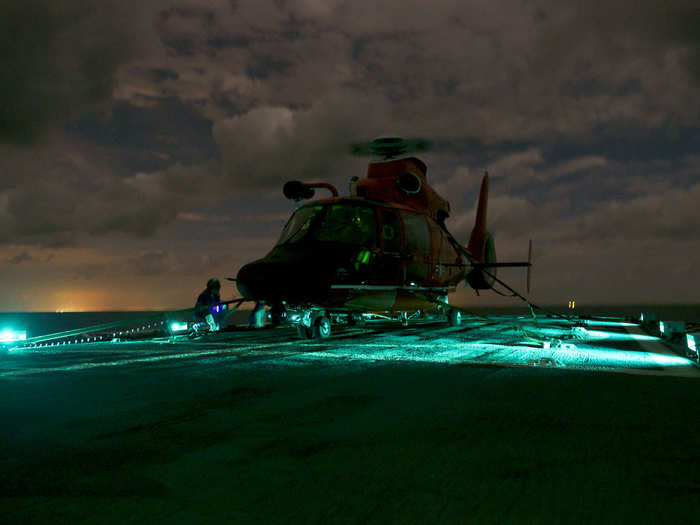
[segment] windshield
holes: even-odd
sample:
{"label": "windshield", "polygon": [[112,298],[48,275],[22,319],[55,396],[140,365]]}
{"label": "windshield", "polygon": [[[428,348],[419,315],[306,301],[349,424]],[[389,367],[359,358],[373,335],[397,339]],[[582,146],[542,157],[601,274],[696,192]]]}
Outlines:
{"label": "windshield", "polygon": [[286,225],[281,234],[278,244],[291,243],[295,242],[303,238],[305,234],[308,230],[315,216],[322,208],[321,206],[307,206],[299,209],[294,213]]}
{"label": "windshield", "polygon": [[363,206],[340,204],[327,205],[325,215],[315,234],[316,239],[320,241],[330,241],[368,246],[372,247],[376,245],[376,220],[374,208]]}

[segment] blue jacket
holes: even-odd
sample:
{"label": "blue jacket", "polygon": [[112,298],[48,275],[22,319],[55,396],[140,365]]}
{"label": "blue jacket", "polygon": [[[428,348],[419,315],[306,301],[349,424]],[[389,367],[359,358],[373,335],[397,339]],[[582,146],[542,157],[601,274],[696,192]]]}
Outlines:
{"label": "blue jacket", "polygon": [[194,315],[198,317],[203,318],[212,311],[212,307],[220,304],[221,302],[220,295],[206,288],[198,297],[194,309]]}

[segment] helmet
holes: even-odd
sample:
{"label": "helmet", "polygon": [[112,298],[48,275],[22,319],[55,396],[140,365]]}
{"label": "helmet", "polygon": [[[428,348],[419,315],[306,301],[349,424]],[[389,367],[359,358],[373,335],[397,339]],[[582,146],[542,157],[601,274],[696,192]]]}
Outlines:
{"label": "helmet", "polygon": [[221,287],[219,280],[215,278],[212,278],[207,281],[207,285],[206,286],[208,290],[220,289]]}

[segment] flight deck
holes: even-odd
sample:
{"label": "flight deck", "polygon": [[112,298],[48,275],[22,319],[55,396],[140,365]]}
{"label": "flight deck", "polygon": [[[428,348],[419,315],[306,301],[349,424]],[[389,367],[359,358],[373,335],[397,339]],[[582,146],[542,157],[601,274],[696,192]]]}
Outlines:
{"label": "flight deck", "polygon": [[300,340],[294,328],[233,329],[192,340],[182,336],[18,348],[3,353],[0,360],[0,415],[3,421],[0,467],[0,510],[8,522],[171,522],[175,521],[295,523],[322,522],[421,523],[474,522],[677,522],[700,509],[698,390],[700,386],[700,368],[683,354],[682,346],[645,331],[635,322],[612,318],[580,319],[573,323],[557,318],[500,315],[464,318],[460,327],[425,318],[403,327],[390,322],[337,328],[327,340]]}
{"label": "flight deck", "polygon": [[252,330],[233,326],[222,332],[205,334],[195,339],[181,334],[147,338],[126,330],[121,340],[119,331],[109,343],[85,336],[49,341],[26,347],[19,346],[8,351],[0,367],[0,377],[140,365],[175,363],[179,361],[221,360],[222,364],[269,362],[279,366],[297,366],[322,362],[337,365],[380,362],[406,362],[457,365],[519,366],[635,373],[648,373],[700,377],[700,369],[685,355],[682,345],[671,345],[659,336],[645,332],[638,323],[618,318],[574,318],[572,322],[562,318],[493,315],[486,317],[465,318],[461,326],[451,327],[433,318],[414,320],[404,327],[391,322],[371,321],[360,327],[342,327],[326,340],[300,341],[294,329],[281,327]]}

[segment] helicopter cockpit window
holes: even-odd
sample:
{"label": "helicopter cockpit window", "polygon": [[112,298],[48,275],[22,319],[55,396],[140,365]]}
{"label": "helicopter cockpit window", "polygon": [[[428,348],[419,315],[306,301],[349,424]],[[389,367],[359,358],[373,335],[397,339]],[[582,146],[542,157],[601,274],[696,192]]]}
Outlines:
{"label": "helicopter cockpit window", "polygon": [[301,239],[309,229],[314,217],[322,208],[322,206],[307,206],[298,209],[292,216],[286,225],[281,234],[278,244],[292,243]]}
{"label": "helicopter cockpit window", "polygon": [[374,209],[366,206],[339,204],[327,205],[325,215],[316,233],[316,239],[320,241],[332,241],[374,247],[376,243],[376,218]]}

